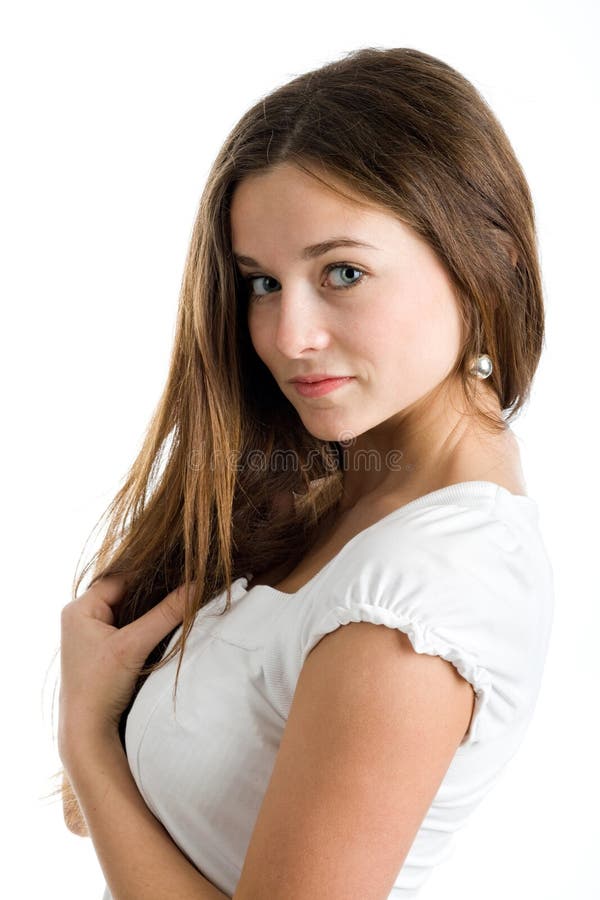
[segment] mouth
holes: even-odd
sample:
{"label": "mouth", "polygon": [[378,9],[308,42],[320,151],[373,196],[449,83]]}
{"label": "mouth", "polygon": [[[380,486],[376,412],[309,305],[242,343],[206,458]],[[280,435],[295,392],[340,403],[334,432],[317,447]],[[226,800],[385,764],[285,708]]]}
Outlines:
{"label": "mouth", "polygon": [[297,383],[310,384],[328,380],[334,380],[353,377],[354,376],[341,375],[315,374],[313,375],[301,376],[291,379],[289,383]]}
{"label": "mouth", "polygon": [[354,380],[354,376],[340,376],[338,377],[329,377],[311,381],[302,380],[298,380],[291,382],[294,387],[299,394],[304,397],[318,397],[349,384]]}

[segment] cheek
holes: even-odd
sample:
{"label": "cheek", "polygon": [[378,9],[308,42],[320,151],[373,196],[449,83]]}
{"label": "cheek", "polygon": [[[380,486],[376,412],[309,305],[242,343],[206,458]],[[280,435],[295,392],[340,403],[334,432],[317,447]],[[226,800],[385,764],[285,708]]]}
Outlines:
{"label": "cheek", "polygon": [[426,380],[432,377],[442,378],[454,361],[460,345],[461,328],[458,310],[452,298],[443,293],[439,295],[418,295],[392,303],[375,304],[370,315],[356,330],[357,338],[365,353],[379,372],[387,369],[391,377],[396,377],[402,380],[420,376],[418,372],[424,372]]}
{"label": "cheek", "polygon": [[351,322],[349,333],[353,335],[354,346],[379,367],[388,360],[393,361],[394,357],[399,358],[422,341],[427,328],[417,303],[404,299],[391,299],[387,296],[375,301]]}

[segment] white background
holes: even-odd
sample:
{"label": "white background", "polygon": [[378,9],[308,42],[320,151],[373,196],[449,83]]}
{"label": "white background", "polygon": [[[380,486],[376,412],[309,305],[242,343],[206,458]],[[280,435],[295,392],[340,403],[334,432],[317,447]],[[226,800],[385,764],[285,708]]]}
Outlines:
{"label": "white background", "polygon": [[[166,376],[185,252],[207,171],[229,129],[256,99],[292,77],[360,46],[411,46],[444,59],[473,81],[498,115],[524,168],[535,200],[547,309],[546,347],[529,406],[512,427],[521,443],[528,493],[538,501],[543,531],[555,571],[556,616],[540,703],[525,743],[457,841],[453,858],[432,874],[421,900],[563,900],[600,898],[597,852],[597,731],[599,674],[597,409],[598,273],[598,12],[593,3],[439,2],[221,3],[212,11],[192,2],[19,2],[1,5],[0,80],[2,85],[1,250],[3,437],[3,747],[3,819],[9,828],[3,896],[101,900],[104,880],[90,840],[75,837],[63,826],[60,802],[43,800],[59,767],[51,709],[58,673],[59,619],[84,545],[133,460]],[[85,549],[85,560],[96,546],[93,538]]]}

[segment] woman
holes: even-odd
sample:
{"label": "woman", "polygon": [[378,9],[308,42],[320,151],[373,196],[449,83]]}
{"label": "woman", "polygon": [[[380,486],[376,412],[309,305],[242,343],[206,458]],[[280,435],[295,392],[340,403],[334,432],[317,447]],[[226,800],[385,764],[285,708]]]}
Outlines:
{"label": "woman", "polygon": [[551,629],[554,585],[533,499],[528,497],[511,422],[528,398],[544,339],[544,313],[532,202],[524,174],[498,121],[473,86],[447,64],[414,49],[364,49],[291,80],[249,109],[226,139],[206,183],[187,258],[169,378],[139,456],[109,509],[110,523],[88,590],[66,606],[62,618],[59,750],[64,764],[64,815],[71,830],[91,836],[107,881],[106,897],[362,898],[414,897],[461,827],[518,748],[534,713]]}

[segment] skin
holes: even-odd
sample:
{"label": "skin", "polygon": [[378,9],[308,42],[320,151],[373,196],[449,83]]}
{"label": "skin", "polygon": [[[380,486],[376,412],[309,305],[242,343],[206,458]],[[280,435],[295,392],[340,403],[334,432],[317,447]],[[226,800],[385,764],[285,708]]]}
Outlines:
{"label": "skin", "polygon": [[[515,493],[525,493],[516,442],[509,428],[500,436],[491,436],[469,417],[456,380],[443,390],[439,387],[460,352],[463,325],[451,282],[433,250],[412,228],[378,206],[365,203],[329,174],[319,172],[352,198],[346,200],[292,164],[285,163],[245,178],[235,189],[230,210],[233,253],[253,258],[259,265],[238,264],[243,277],[255,276],[249,285],[257,293],[248,302],[248,327],[253,346],[310,433],[324,440],[347,441],[342,512],[362,510],[377,503],[397,505],[449,484],[465,480],[493,480]],[[320,398],[302,397],[288,379],[315,372],[356,376],[350,383]],[[343,234],[377,248],[338,247],[315,259],[301,259],[303,247]],[[478,383],[480,406],[501,416],[498,399],[485,380]],[[326,273],[329,263],[347,264]]]}
{"label": "skin", "polygon": [[[343,509],[353,513],[375,498],[409,499],[451,482],[485,477],[494,466],[488,445],[460,409],[458,395],[434,391],[451,367],[460,346],[460,317],[450,286],[434,254],[408,227],[380,210],[344,200],[289,164],[243,181],[232,198],[233,250],[260,260],[256,273],[276,278],[270,295],[248,306],[248,321],[252,343],[310,432],[325,440],[357,439],[349,446]],[[469,722],[473,707],[473,690],[445,659],[414,653],[405,636],[370,623],[354,622],[325,636],[311,652],[300,677],[275,770],[257,820],[235,898],[339,896],[351,883],[357,896],[386,896]],[[97,583],[63,609],[61,624],[61,672],[59,752],[113,897],[216,899],[227,897],[198,872],[147,807],[133,779],[118,734],[118,723],[149,651],[183,619],[183,594],[178,588],[138,620],[118,630],[113,612],[127,582],[114,575]],[[348,386],[318,399],[303,398],[287,379],[314,371],[357,376]],[[344,232],[379,249],[339,248],[317,259],[300,260],[301,248]],[[360,450],[376,450],[381,460],[391,451],[401,452],[404,468],[358,466]],[[357,287],[335,290],[334,284],[344,284],[344,270],[323,271],[332,262],[348,263],[368,274]],[[502,438],[492,443],[507,459]],[[504,470],[505,484],[515,475],[514,468]],[[482,401],[494,404],[482,385]],[[365,759],[373,775],[365,779]]]}
{"label": "skin", "polygon": [[148,900],[176,897],[180,900],[220,900],[228,897],[200,873],[182,852],[147,806],[137,788],[119,738],[118,726],[121,715],[129,701],[139,674],[149,653],[183,619],[185,595],[178,587],[141,617],[121,628],[114,627],[114,608],[122,598],[127,582],[126,576],[113,575],[100,579],[81,595],[63,608],[61,616],[61,665],[58,748],[71,794],[75,796],[112,896],[116,898],[143,897]]}
{"label": "skin", "polygon": [[[382,211],[348,202],[288,164],[244,180],[236,189],[231,209],[233,252],[254,258],[258,264],[240,267],[244,275],[266,275],[252,282],[262,296],[249,301],[248,322],[252,344],[310,433],[327,440],[351,439],[344,478],[343,520],[282,584],[276,572],[258,580],[288,592],[297,591],[355,532],[385,512],[385,502],[398,507],[414,491],[420,496],[459,472],[456,463],[469,442],[469,420],[455,408],[458,398],[435,390],[451,368],[461,345],[461,320],[448,281],[434,254],[408,227]],[[352,621],[320,638],[302,667],[276,762],[250,841],[235,898],[387,897],[470,721],[474,707],[473,688],[445,658],[415,651],[405,633],[369,622]],[[287,380],[313,371],[356,376],[349,384],[320,398],[303,398]],[[351,235],[379,249],[337,248],[316,259],[301,259],[302,248],[340,234]],[[388,453],[400,450],[405,468],[358,465],[360,450],[373,449],[382,462]],[[356,287],[336,289],[336,285],[357,279],[356,273],[324,269],[331,263],[348,263],[369,274]],[[480,477],[472,454],[468,478]]]}

